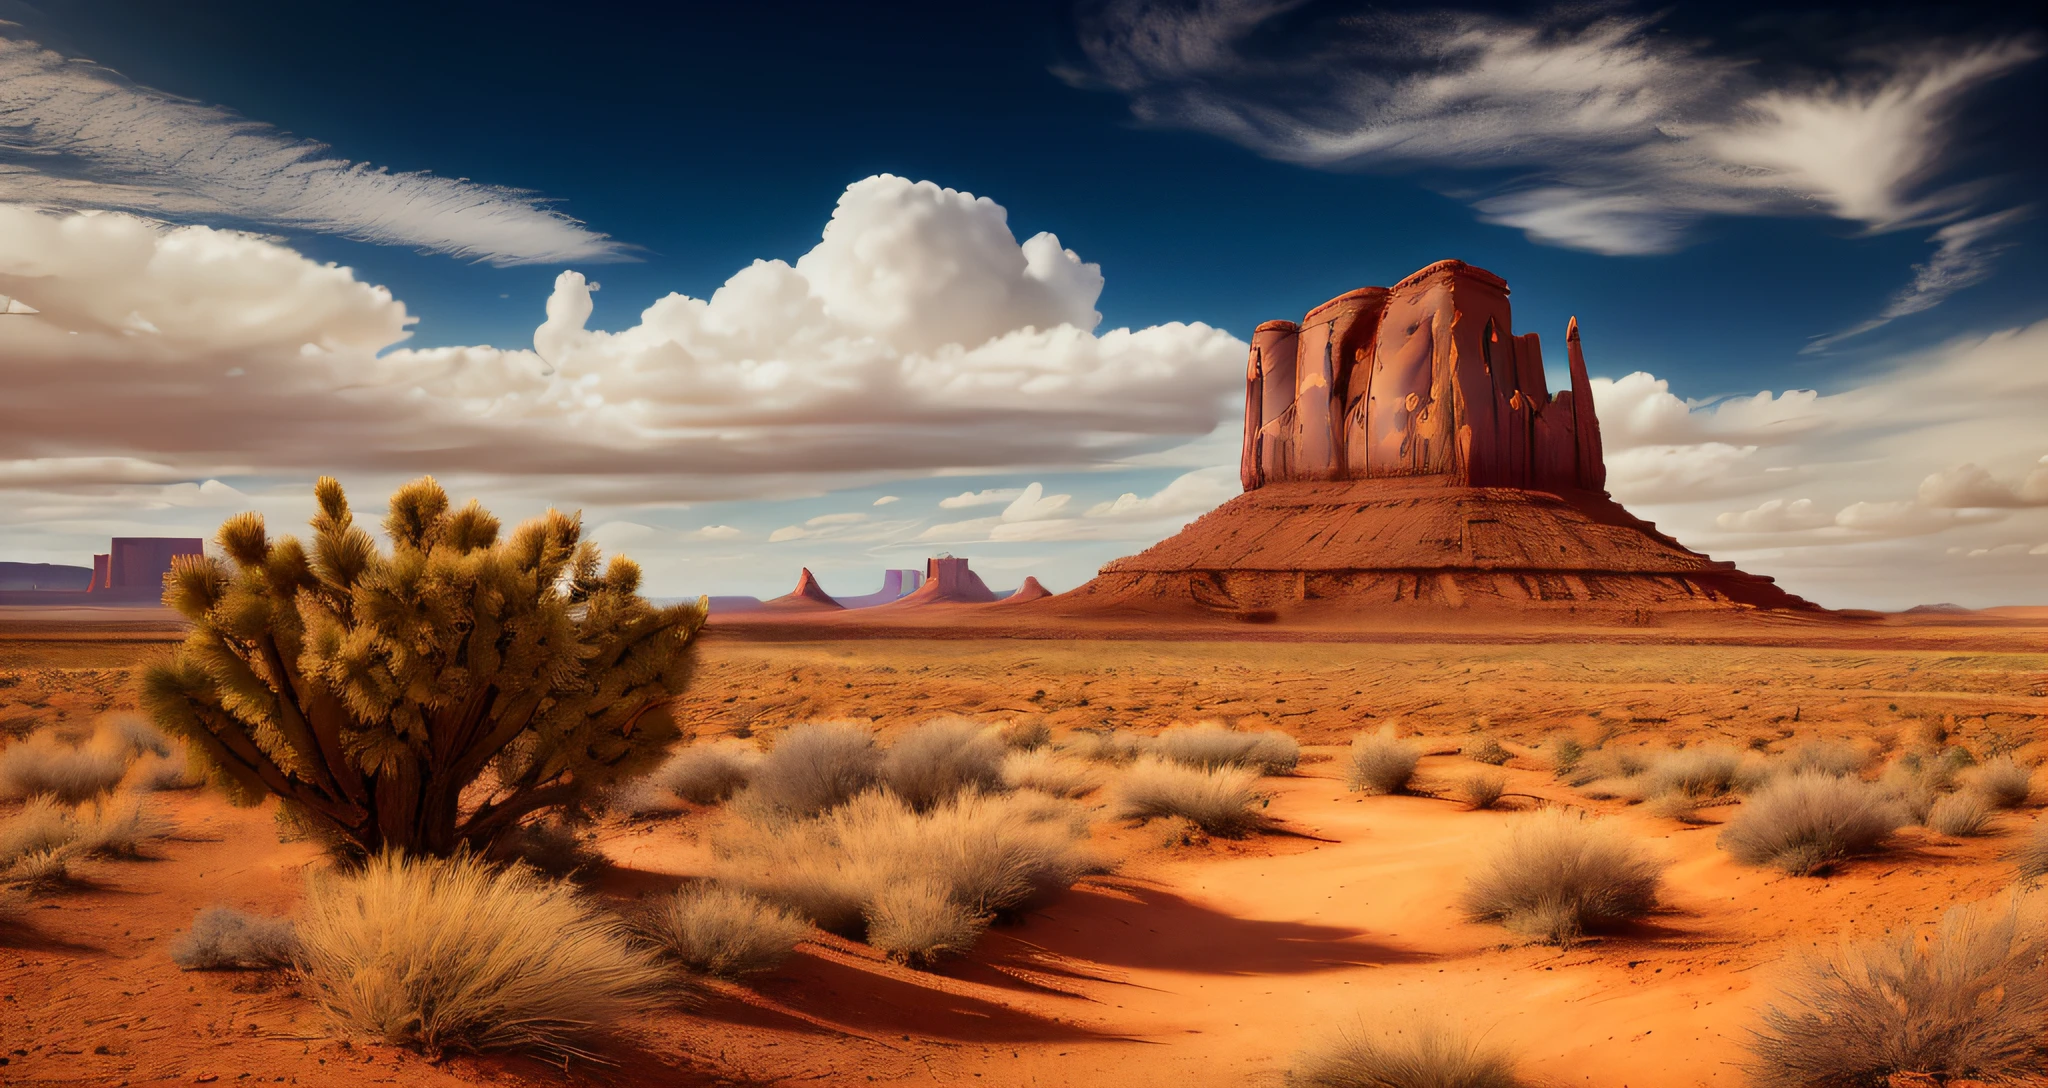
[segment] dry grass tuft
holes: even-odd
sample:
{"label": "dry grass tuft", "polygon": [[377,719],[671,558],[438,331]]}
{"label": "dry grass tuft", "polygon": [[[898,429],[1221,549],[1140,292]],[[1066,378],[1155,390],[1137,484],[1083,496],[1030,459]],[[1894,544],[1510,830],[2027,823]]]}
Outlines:
{"label": "dry grass tuft", "polygon": [[1654,815],[1688,824],[1700,824],[1706,822],[1699,814],[1700,799],[1682,792],[1670,792],[1657,795],[1649,800],[1645,807]]}
{"label": "dry grass tuft", "polygon": [[1494,808],[1505,793],[1506,779],[1504,775],[1489,772],[1466,775],[1458,784],[1457,793],[1473,809],[1482,810]]}
{"label": "dry grass tuft", "polygon": [[694,804],[707,805],[723,802],[748,785],[761,762],[761,753],[746,742],[728,740],[707,745],[687,747],[672,756],[650,776],[655,783],[675,796]]}
{"label": "dry grass tuft", "polygon": [[81,808],[77,818],[78,835],[77,844],[81,851],[92,856],[116,858],[140,858],[145,843],[167,837],[172,831],[171,824],[140,795],[133,793],[118,793],[93,802]]}
{"label": "dry grass tuft", "polygon": [[917,967],[929,967],[946,957],[969,953],[990,920],[955,899],[943,881],[930,876],[914,878],[882,888],[874,895],[865,910],[869,943],[894,958]]}
{"label": "dry grass tuft", "polygon": [[172,961],[184,970],[265,969],[289,966],[297,956],[299,944],[294,925],[287,919],[260,916],[225,907],[216,906],[200,910],[191,929],[169,952]]}
{"label": "dry grass tuft", "polygon": [[1512,752],[1502,746],[1496,738],[1487,737],[1466,754],[1475,761],[1496,766],[1505,765],[1513,756]]}
{"label": "dry grass tuft", "polygon": [[1504,1048],[1483,1045],[1455,1028],[1417,1019],[1402,1027],[1344,1033],[1300,1055],[1286,1077],[1293,1088],[1518,1088],[1525,1083],[1516,1076],[1514,1059]]}
{"label": "dry grass tuft", "polygon": [[79,837],[78,823],[70,810],[56,802],[49,794],[32,796],[19,813],[0,821],[0,872],[4,872],[21,860],[33,854],[70,849]]}
{"label": "dry grass tuft", "polygon": [[2010,756],[2002,755],[1987,760],[1962,775],[1965,786],[1994,808],[2015,809],[2027,804],[2032,794],[2033,776],[2031,769],[2022,766]]}
{"label": "dry grass tuft", "polygon": [[1559,809],[1549,809],[1516,819],[1507,840],[1471,879],[1463,897],[1464,909],[1472,920],[1495,922],[1527,937],[1564,945],[1582,935],[1647,915],[1656,905],[1663,866],[1611,824]]}
{"label": "dry grass tuft", "polygon": [[811,932],[810,926],[799,917],[759,897],[740,890],[701,883],[680,890],[657,907],[642,926],[663,951],[694,972],[731,979],[777,968]]}
{"label": "dry grass tuft", "polygon": [[1012,749],[1023,751],[1030,751],[1048,747],[1052,742],[1052,730],[1047,723],[1039,719],[1028,719],[1005,724],[997,732],[1005,745]]}
{"label": "dry grass tuft", "polygon": [[1783,772],[1792,774],[1805,773],[1817,773],[1843,777],[1858,775],[1870,760],[1866,753],[1853,745],[1839,741],[1808,741],[1779,760]]}
{"label": "dry grass tuft", "polygon": [[33,895],[52,893],[73,885],[73,878],[69,867],[74,853],[66,847],[32,852],[19,857],[0,877],[6,884]]}
{"label": "dry grass tuft", "polygon": [[1653,755],[1641,749],[1600,749],[1584,753],[1572,762],[1569,768],[1559,773],[1571,786],[1582,787],[1601,780],[1633,780],[1643,775],[1652,765]]}
{"label": "dry grass tuft", "polygon": [[[1067,886],[1102,864],[1086,847],[1087,821],[1078,806],[1031,792],[1002,795],[964,794],[921,814],[893,795],[874,791],[817,818],[801,820],[735,821],[713,839],[718,879],[793,909],[829,931],[858,936],[872,925],[876,900],[884,891],[928,877],[941,883],[949,900],[973,917],[995,916],[1018,910],[1036,897]],[[910,958],[907,944],[895,950]]]}
{"label": "dry grass tuft", "polygon": [[794,726],[782,734],[755,770],[748,792],[751,803],[768,810],[801,817],[813,816],[847,802],[876,783],[883,757],[867,727],[851,723],[821,723]]}
{"label": "dry grass tuft", "polygon": [[1560,777],[1572,774],[1585,755],[1586,749],[1583,743],[1575,737],[1563,735],[1552,739],[1549,744],[1554,773]]}
{"label": "dry grass tuft", "polygon": [[1642,772],[1642,790],[1647,798],[1676,792],[1695,799],[1715,798],[1755,788],[1768,778],[1767,771],[1741,750],[1725,747],[1702,747],[1662,753],[1651,760],[1647,769]]}
{"label": "dry grass tuft", "polygon": [[1148,737],[1126,730],[1117,729],[1103,732],[1091,731],[1080,731],[1071,735],[1068,746],[1078,757],[1094,762],[1124,764],[1132,762],[1147,750],[1149,743]]}
{"label": "dry grass tuft", "polygon": [[665,975],[656,960],[633,943],[622,924],[593,910],[571,888],[517,867],[501,869],[475,858],[440,860],[384,855],[370,859],[358,873],[311,875],[298,929],[304,990],[343,1030],[435,1052],[447,1049],[532,1051],[560,1058],[581,1054],[579,1040],[649,1006]]}
{"label": "dry grass tuft", "polygon": [[1883,789],[1857,779],[1807,773],[1780,778],[1751,797],[1721,834],[1721,846],[1737,859],[1751,865],[1772,865],[1799,876],[1821,873],[1842,859],[1879,850],[1902,823],[1905,815]]}
{"label": "dry grass tuft", "polygon": [[1980,905],[1952,909],[1924,945],[1909,931],[1850,946],[1796,968],[1777,1001],[1767,1006],[1749,1047],[1755,1059],[1749,1073],[1759,1088],[1883,1084],[1894,1073],[1921,1074],[1944,1082],[1957,1077],[2002,1084],[2048,1072],[2048,1051],[2041,1046],[2042,1010],[2048,1007],[2048,934],[2036,906],[2019,901],[2003,911]]}
{"label": "dry grass tuft", "polygon": [[1079,760],[1063,757],[1048,746],[1033,749],[1013,751],[1005,758],[1002,768],[1003,783],[1009,789],[1030,789],[1056,797],[1070,798],[1083,796],[1101,787],[1101,778],[1092,766]]}
{"label": "dry grass tuft", "polygon": [[1248,767],[1266,775],[1290,774],[1300,762],[1300,745],[1291,737],[1279,731],[1237,732],[1216,723],[1202,723],[1194,725],[1176,725],[1162,732],[1150,745],[1150,751],[1170,761],[1211,769],[1228,766]]}
{"label": "dry grass tuft", "polygon": [[1410,788],[1421,756],[1421,747],[1414,742],[1398,738],[1390,725],[1374,733],[1361,733],[1354,738],[1344,765],[1349,789],[1375,794],[1395,794],[1405,792]]}
{"label": "dry grass tuft", "polygon": [[9,799],[48,795],[66,803],[75,804],[116,788],[128,768],[128,754],[117,746],[101,743],[72,744],[50,731],[36,733],[0,749],[0,797]]}
{"label": "dry grass tuft", "polygon": [[175,749],[169,756],[145,753],[133,764],[123,782],[123,788],[151,792],[158,792],[196,789],[205,783],[203,777],[193,772],[188,757],[182,749]]}
{"label": "dry grass tuft", "polygon": [[1939,834],[1952,837],[1965,837],[1981,834],[1989,827],[1993,811],[1989,803],[1980,795],[1966,791],[1946,795],[1936,802],[1929,811],[1925,826]]}
{"label": "dry grass tuft", "polygon": [[1130,766],[1114,784],[1112,808],[1118,817],[1142,821],[1163,817],[1183,817],[1209,834],[1230,837],[1241,836],[1264,825],[1263,811],[1267,799],[1258,791],[1258,773],[1244,767],[1201,768],[1148,756]]}
{"label": "dry grass tuft", "polygon": [[1002,766],[1009,749],[995,730],[966,720],[937,720],[918,726],[899,737],[882,758],[880,780],[914,809],[925,812],[963,792],[992,792],[1002,789]]}

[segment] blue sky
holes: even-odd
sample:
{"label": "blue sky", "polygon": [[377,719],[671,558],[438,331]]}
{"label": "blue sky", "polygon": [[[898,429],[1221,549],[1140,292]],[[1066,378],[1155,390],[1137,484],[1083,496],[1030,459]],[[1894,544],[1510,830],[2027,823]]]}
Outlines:
{"label": "blue sky", "polygon": [[[1232,347],[1254,324],[1452,256],[1492,269],[1513,284],[1517,327],[1555,340],[1578,314],[1593,369],[1614,404],[1619,496],[1692,542],[1837,605],[2048,601],[2048,474],[2043,430],[2044,219],[2031,204],[2043,181],[2041,28],[1993,5],[1477,7],[1271,3],[810,6],[777,3],[563,14],[558,7],[0,2],[0,201],[52,222],[101,208],[145,217],[160,249],[174,225],[258,232],[261,242],[217,238],[170,292],[162,259],[115,277],[61,232],[0,237],[0,288],[44,312],[0,326],[15,387],[61,405],[102,398],[99,418],[28,410],[0,450],[6,556],[64,562],[113,533],[206,530],[236,504],[297,520],[311,475],[334,470],[363,500],[426,470],[516,516],[553,504],[584,509],[600,538],[644,559],[656,592],[781,592],[808,563],[835,589],[860,591],[939,548],[1063,590],[1230,494]],[[796,311],[752,309],[746,343],[641,321],[670,292],[704,300],[757,259],[799,264],[837,207],[845,243],[764,292],[809,288],[838,324],[811,337]],[[565,269],[599,283],[585,327],[625,339],[557,338],[561,359],[527,356]],[[990,222],[1021,244],[1050,231],[1066,258],[999,253]],[[745,421],[744,458],[679,438]],[[1062,321],[1084,336],[1074,344],[984,341]],[[903,302],[874,285],[911,280],[901,321],[833,309]],[[1037,384],[949,394],[1019,367],[1042,367]],[[799,378],[828,359],[847,392],[835,401]],[[884,341],[878,358],[846,364],[847,330]],[[617,393],[599,410],[566,391],[577,375]],[[927,204],[956,238],[904,235]],[[95,244],[125,254],[148,239],[95,229]],[[306,319],[221,339],[284,308]],[[218,406],[240,396],[262,420],[238,426]],[[334,159],[413,176],[395,182],[327,165]],[[991,200],[1007,217],[944,195],[922,181]],[[914,370],[924,383],[907,409],[893,383]],[[69,339],[96,308],[103,344]],[[384,286],[414,323],[362,292]],[[195,316],[189,336],[151,305]],[[966,359],[934,363],[954,334]]]}

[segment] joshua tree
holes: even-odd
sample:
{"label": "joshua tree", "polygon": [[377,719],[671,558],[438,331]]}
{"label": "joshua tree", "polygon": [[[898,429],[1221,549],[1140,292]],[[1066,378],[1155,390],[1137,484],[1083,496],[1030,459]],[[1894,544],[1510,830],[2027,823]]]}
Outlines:
{"label": "joshua tree", "polygon": [[269,540],[260,514],[242,513],[223,523],[217,540],[233,565],[211,557],[179,557],[166,581],[164,600],[195,626],[174,660],[146,671],[142,699],[161,725],[189,739],[231,798],[249,805],[276,794],[291,817],[369,853],[389,849],[445,856],[467,843],[481,848],[535,812],[574,805],[608,784],[648,769],[680,733],[669,706],[691,673],[690,643],[705,621],[705,602],[657,608],[638,595],[639,567],[617,556],[600,572],[596,546],[580,541],[579,518],[552,511],[499,540],[499,522],[473,502],[451,513],[447,495],[431,477],[409,483],[393,496],[384,525],[393,547],[387,555],[355,524],[338,481],[320,479],[311,554],[293,537]]}

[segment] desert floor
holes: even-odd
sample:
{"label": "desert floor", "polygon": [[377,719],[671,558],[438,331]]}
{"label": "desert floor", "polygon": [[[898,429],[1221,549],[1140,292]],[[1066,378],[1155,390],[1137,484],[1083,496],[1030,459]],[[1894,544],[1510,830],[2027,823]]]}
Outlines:
{"label": "desert floor", "polygon": [[[205,905],[286,913],[319,854],[304,843],[280,843],[270,814],[191,792],[160,794],[179,831],[147,861],[91,863],[86,886],[35,901],[27,931],[0,944],[0,1083],[725,1084],[1280,1085],[1292,1055],[1318,1035],[1416,1007],[1445,1013],[1513,1048],[1537,1084],[1617,1086],[1740,1085],[1745,1031],[1790,959],[1843,938],[1936,919],[1953,904],[1999,895],[2013,878],[2003,853],[2040,810],[2003,814],[1988,837],[1949,840],[1909,827],[1891,852],[1814,879],[1743,867],[1717,849],[1715,824],[1691,827],[1616,800],[1594,801],[1556,780],[1545,752],[1561,731],[1612,745],[1729,744],[1779,753],[1807,738],[1845,738],[1876,750],[1911,744],[1938,730],[1970,748],[2017,743],[2024,762],[2048,755],[2048,623],[1992,631],[1921,628],[1759,645],[1638,642],[1199,642],[892,639],[824,643],[706,638],[697,684],[682,702],[699,737],[763,734],[797,720],[858,719],[889,729],[944,715],[1153,730],[1176,721],[1214,719],[1290,732],[1310,748],[1298,776],[1268,779],[1274,831],[1241,840],[1178,841],[1160,829],[1099,820],[1095,836],[1120,866],[986,936],[972,957],[930,973],[885,963],[863,946],[823,937],[775,973],[624,1027],[604,1066],[560,1070],[522,1059],[426,1056],[336,1039],[282,974],[179,972],[164,951]],[[1428,742],[1423,779],[1443,786],[1477,766],[1456,751],[1490,735],[1517,753],[1505,769],[1524,807],[1545,799],[1614,815],[1670,862],[1663,912],[1637,930],[1558,951],[1462,920],[1455,904],[1466,876],[1514,817],[1431,796],[1365,797],[1345,792],[1334,759],[1355,732],[1390,722]],[[10,734],[131,705],[134,667],[174,636],[146,625],[0,623],[0,729]],[[623,909],[701,870],[713,812],[687,811],[668,818],[603,824],[602,845],[614,864],[592,889]]]}

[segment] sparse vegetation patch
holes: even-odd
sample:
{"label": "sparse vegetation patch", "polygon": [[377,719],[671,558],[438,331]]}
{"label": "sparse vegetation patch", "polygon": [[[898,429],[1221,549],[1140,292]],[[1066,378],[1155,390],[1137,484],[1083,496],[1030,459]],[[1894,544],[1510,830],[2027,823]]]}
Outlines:
{"label": "sparse vegetation patch", "polygon": [[1514,932],[1545,942],[1567,944],[1580,936],[1644,916],[1656,906],[1663,866],[1612,824],[1559,809],[1548,809],[1515,819],[1506,842],[1488,858],[1470,880],[1463,897],[1464,909],[1473,920],[1499,923]]}

